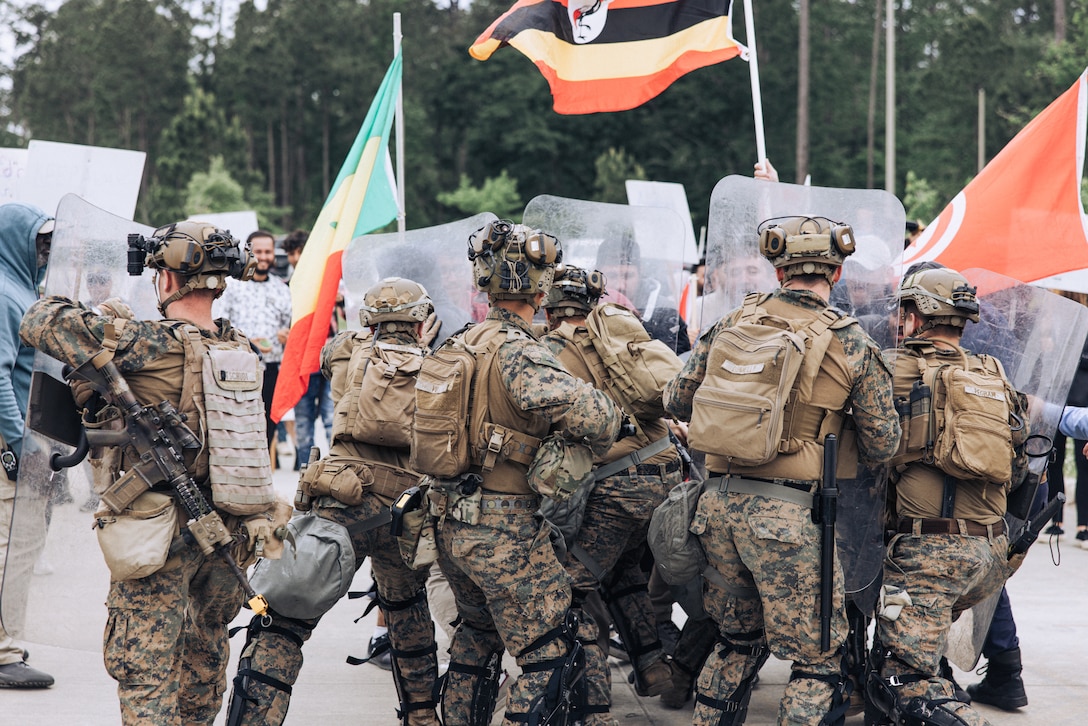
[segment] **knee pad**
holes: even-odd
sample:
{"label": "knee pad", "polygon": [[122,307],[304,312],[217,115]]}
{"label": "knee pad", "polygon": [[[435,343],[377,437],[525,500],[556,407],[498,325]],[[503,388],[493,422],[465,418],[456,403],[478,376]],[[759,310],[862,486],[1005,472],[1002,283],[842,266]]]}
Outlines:
{"label": "knee pad", "polygon": [[930,700],[920,697],[915,697],[910,699],[899,708],[900,722],[903,726],[970,726],[970,724],[956,713],[954,706],[966,706],[961,702],[955,699],[938,699]]}
{"label": "knee pad", "polygon": [[824,675],[804,672],[795,670],[791,672],[790,681],[805,679],[820,681],[832,687],[832,694],[831,705],[827,714],[819,721],[819,726],[844,726],[846,713],[850,705],[850,696],[853,692],[854,686],[847,673],[844,661],[841,672],[836,675]]}
{"label": "knee pad", "polygon": [[876,712],[887,718],[888,722],[903,726],[969,726],[968,722],[957,714],[954,707],[967,705],[953,698],[935,699],[931,700],[921,697],[913,697],[905,700],[901,698],[898,689],[902,686],[929,679],[924,674],[914,673],[884,677],[880,673],[886,660],[894,657],[891,652],[877,647],[870,656],[870,665],[865,685],[866,723],[880,723],[869,713]]}
{"label": "knee pad", "polygon": [[[308,632],[313,630],[313,626],[306,622],[277,615],[272,619],[266,616],[254,615],[246,629],[247,634],[237,672],[232,682],[232,692],[229,700],[226,721],[227,726],[239,726],[244,723],[246,714],[258,706],[258,701],[248,690],[255,681],[286,693],[289,699],[293,689],[292,685],[253,669],[251,655],[246,655],[253,640],[259,633],[266,632],[282,636],[288,640],[301,650],[304,640],[297,633],[287,628],[286,623]],[[238,629],[234,629],[229,634],[233,635]]]}
{"label": "knee pad", "polygon": [[556,640],[562,640],[567,646],[566,654],[540,662],[522,665],[522,673],[550,672],[544,693],[533,699],[527,712],[523,714],[506,714],[507,720],[534,726],[565,726],[583,718],[590,713],[605,713],[610,708],[606,705],[588,706],[586,702],[585,672],[586,668],[585,653],[581,643],[577,640],[578,618],[576,612],[568,611],[564,623],[540,637],[518,655],[522,657]]}
{"label": "knee pad", "polygon": [[491,722],[498,694],[502,672],[502,659],[503,651],[495,651],[490,654],[482,666],[469,665],[453,661],[449,663],[447,674],[436,685],[435,701],[443,702],[442,722],[450,722],[444,706],[444,697],[450,674],[454,673],[467,675],[473,678],[473,688],[469,712],[471,726],[488,726]]}
{"label": "knee pad", "polygon": [[751,671],[740,682],[734,692],[724,699],[716,699],[698,692],[695,697],[696,702],[722,713],[717,726],[732,726],[744,723],[746,717],[751,694],[758,672],[769,656],[769,651],[763,643],[764,631],[760,630],[748,633],[719,636],[718,643],[723,646],[719,651],[719,657],[724,658],[734,653],[746,656],[745,669]]}

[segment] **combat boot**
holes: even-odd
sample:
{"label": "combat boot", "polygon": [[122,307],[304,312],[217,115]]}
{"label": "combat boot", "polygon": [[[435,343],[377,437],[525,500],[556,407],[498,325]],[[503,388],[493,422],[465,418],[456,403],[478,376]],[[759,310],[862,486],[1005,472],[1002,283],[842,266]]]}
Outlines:
{"label": "combat boot", "polygon": [[1020,649],[1015,648],[996,654],[990,658],[986,667],[985,676],[981,683],[969,685],[966,690],[976,702],[992,705],[1007,711],[1013,711],[1029,704],[1021,675],[1022,667]]}
{"label": "combat boot", "polygon": [[636,687],[636,694],[642,697],[651,697],[660,695],[671,687],[671,676],[672,670],[668,658],[662,655],[646,666],[639,669],[638,678],[634,678],[634,673],[632,673],[632,679]]}
{"label": "combat boot", "polygon": [[670,709],[681,709],[692,696],[695,674],[689,671],[674,660],[671,664],[671,678],[670,687],[661,694],[661,704]]}

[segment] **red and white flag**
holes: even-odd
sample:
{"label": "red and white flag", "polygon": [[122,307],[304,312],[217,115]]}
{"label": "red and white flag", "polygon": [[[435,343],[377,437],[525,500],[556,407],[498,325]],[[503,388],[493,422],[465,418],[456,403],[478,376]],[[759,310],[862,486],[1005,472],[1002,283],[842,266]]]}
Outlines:
{"label": "red and white flag", "polygon": [[1084,71],[1071,88],[1035,117],[952,201],[905,252],[904,264],[933,259],[957,271],[978,266],[1028,283],[1070,271],[1088,268],[1088,221],[1079,195],[1084,164],[1088,86],[1088,70]]}

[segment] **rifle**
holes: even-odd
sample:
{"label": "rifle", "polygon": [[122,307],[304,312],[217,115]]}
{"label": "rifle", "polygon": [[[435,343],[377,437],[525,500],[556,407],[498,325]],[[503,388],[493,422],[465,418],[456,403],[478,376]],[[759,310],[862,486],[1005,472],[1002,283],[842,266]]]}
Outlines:
{"label": "rifle", "polygon": [[120,408],[125,422],[125,431],[86,431],[89,445],[129,445],[138,455],[140,460],[102,494],[101,499],[114,513],[120,513],[143,492],[165,482],[189,516],[187,530],[205,556],[215,553],[219,555],[242,585],[250,608],[258,615],[267,614],[268,604],[264,596],[256,593],[229,550],[235,540],[220,516],[203,495],[184,464],[183,450],[200,448],[199,442],[185,422],[185,417],[166,399],[154,406],[144,406],[139,403],[112,359],[96,365],[97,356],[66,374],[66,378],[84,381]]}
{"label": "rifle", "polygon": [[838,442],[835,434],[828,434],[824,440],[823,479],[818,496],[817,523],[822,525],[820,564],[820,631],[821,653],[830,650],[830,643],[834,576],[835,538],[835,527],[837,515],[837,500],[839,492],[837,485],[837,458]]}
{"label": "rifle", "polygon": [[1036,540],[1044,526],[1061,510],[1066,500],[1064,493],[1058,492],[1043,509],[1032,518],[1026,520],[1016,536],[1009,545],[1008,558],[1011,559],[1014,555],[1025,553]]}

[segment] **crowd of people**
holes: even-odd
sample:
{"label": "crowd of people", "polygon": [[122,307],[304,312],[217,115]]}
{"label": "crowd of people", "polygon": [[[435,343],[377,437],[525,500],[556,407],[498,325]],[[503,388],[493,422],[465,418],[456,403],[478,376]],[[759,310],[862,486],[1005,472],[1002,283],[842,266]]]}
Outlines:
{"label": "crowd of people", "polygon": [[[628,660],[636,693],[677,709],[694,698],[694,725],[743,724],[759,670],[771,654],[792,664],[778,723],[836,725],[863,708],[870,724],[986,724],[970,699],[1014,709],[1027,704],[1008,596],[982,651],[991,663],[986,680],[963,691],[942,659],[954,618],[998,594],[1024,558],[1008,513],[1010,494],[1029,486],[1037,509],[1046,501],[1045,478],[1028,466],[1032,393],[1015,390],[997,353],[964,348],[964,332],[988,313],[976,288],[960,272],[929,263],[906,270],[889,309],[842,278],[857,245],[850,220],[796,213],[756,221],[738,249],[709,249],[703,264],[701,317],[684,318],[631,239],[602,239],[593,268],[563,263],[563,241],[540,229],[496,219],[458,243],[468,261],[452,307],[408,274],[387,275],[366,288],[357,327],[348,325],[342,301],[332,316],[321,363],[294,415],[299,484],[293,508],[276,501],[271,485],[277,426],[268,413],[291,321],[290,289],[275,271],[275,237],[260,230],[243,242],[209,224],[179,221],[140,239],[139,267],[151,269],[161,320],[139,320],[121,300],[87,302],[39,293],[54,220],[25,204],[0,206],[0,236],[5,247],[3,336],[2,504],[14,505],[33,352],[39,350],[70,366],[73,400],[88,424],[122,420],[130,438],[95,438],[92,445],[118,452],[94,492],[101,499],[96,521],[111,574],[103,661],[117,686],[123,724],[211,724],[226,702],[228,725],[284,723],[307,640],[368,557],[382,629],[363,662],[385,662],[396,690],[400,724],[485,726],[501,708],[505,724],[613,724],[610,650]],[[26,652],[0,630],[0,687],[42,688],[54,680],[25,662]],[[878,541],[835,541],[835,502],[840,490],[874,523]],[[228,628],[246,603],[253,612],[231,685]],[[702,565],[687,582],[667,582],[675,547],[694,547]],[[671,546],[651,534],[669,511],[685,536]],[[450,656],[440,669],[433,622],[449,628]],[[1071,409],[1062,431],[1088,439],[1088,422]],[[292,266],[306,241],[295,232],[283,242]],[[125,521],[144,527],[139,564]],[[849,588],[858,568],[876,565],[865,589]],[[894,346],[882,351],[871,325],[889,326]],[[311,450],[317,418],[327,433],[328,448]],[[671,622],[674,599],[689,613],[682,631]],[[457,309],[457,327],[442,325],[442,308]],[[504,652],[518,664],[513,678],[502,669]],[[160,542],[157,561],[145,562],[150,541]],[[687,495],[690,508],[662,506]],[[755,176],[775,180],[764,161]],[[153,419],[154,436],[137,435]]]}

